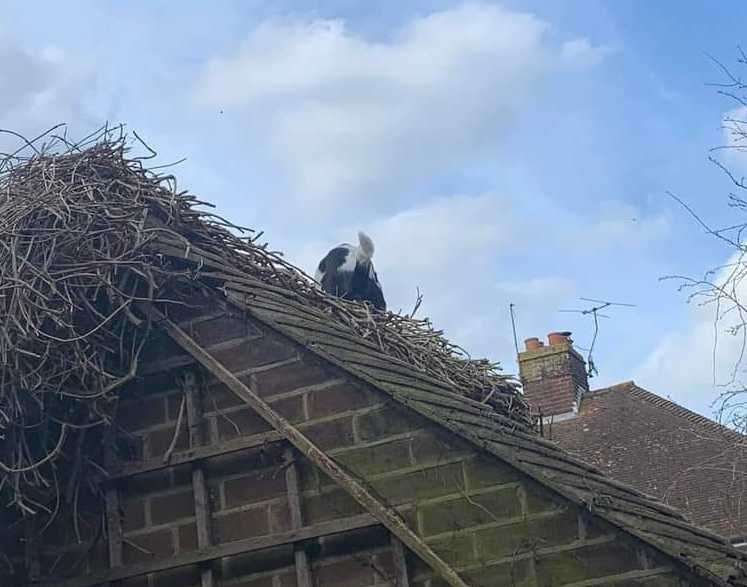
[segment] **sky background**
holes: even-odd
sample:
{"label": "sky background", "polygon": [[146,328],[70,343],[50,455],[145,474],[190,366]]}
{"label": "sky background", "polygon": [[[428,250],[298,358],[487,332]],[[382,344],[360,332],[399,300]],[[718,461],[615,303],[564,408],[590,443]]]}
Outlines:
{"label": "sky background", "polygon": [[[707,160],[708,150],[725,142],[721,119],[736,106],[706,83],[724,80],[708,54],[734,65],[747,16],[747,2],[707,2],[554,0],[464,3],[448,1],[379,1],[243,2],[155,2],[4,2],[0,36],[0,127],[34,135],[62,121],[73,136],[83,136],[105,122],[125,123],[158,150],[161,164],[187,157],[175,170],[181,186],[211,202],[235,223],[263,230],[269,243],[309,273],[328,249],[366,229],[377,245],[375,263],[390,309],[410,311],[418,286],[425,296],[421,312],[474,355],[501,361],[508,373],[517,371],[508,305],[515,304],[519,339],[570,329],[578,347],[588,348],[593,329],[588,317],[559,310],[589,308],[580,296],[635,304],[635,308],[614,308],[602,323],[594,354],[598,373],[593,388],[629,379],[708,416],[720,389],[714,386],[712,311],[692,305],[666,274],[697,275],[728,260],[732,251],[707,236],[665,192],[674,192],[715,225],[734,223],[736,212],[727,206],[728,180]],[[723,334],[715,359],[716,384],[728,381],[737,344]]]}

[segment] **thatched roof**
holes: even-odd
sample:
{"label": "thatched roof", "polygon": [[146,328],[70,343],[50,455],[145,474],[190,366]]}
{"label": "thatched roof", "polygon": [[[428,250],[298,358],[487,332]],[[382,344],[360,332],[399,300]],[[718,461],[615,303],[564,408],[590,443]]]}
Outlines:
{"label": "thatched roof", "polygon": [[209,212],[202,201],[178,189],[174,176],[145,167],[149,158],[130,156],[131,143],[120,129],[105,129],[77,144],[53,133],[26,144],[22,150],[0,161],[0,439],[0,499],[28,515],[46,510],[45,497],[58,490],[53,465],[63,459],[80,469],[80,451],[74,448],[82,430],[106,430],[118,390],[136,375],[140,351],[149,334],[150,322],[137,312],[138,302],[179,303],[179,291],[202,284],[224,291],[227,282],[270,291],[283,303],[300,305],[322,317],[343,348],[347,340],[366,345],[412,371],[485,407],[492,414],[526,431],[530,426],[527,407],[513,379],[502,374],[498,366],[484,360],[471,360],[427,321],[404,315],[378,312],[366,305],[333,298],[320,291],[310,278],[260,241],[261,233],[236,227]]}

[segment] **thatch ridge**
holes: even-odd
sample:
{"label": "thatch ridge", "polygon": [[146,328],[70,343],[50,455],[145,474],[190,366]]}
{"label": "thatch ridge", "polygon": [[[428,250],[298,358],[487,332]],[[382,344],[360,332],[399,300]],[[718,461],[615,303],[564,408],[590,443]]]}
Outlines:
{"label": "thatch ridge", "polygon": [[189,266],[164,252],[164,243],[179,242],[198,248],[205,255],[216,255],[243,276],[292,295],[293,299],[324,315],[331,325],[370,342],[384,353],[437,380],[460,394],[482,402],[523,429],[529,426],[528,410],[514,379],[501,373],[498,365],[484,360],[472,360],[426,320],[407,315],[377,312],[367,305],[333,298],[321,292],[309,277],[259,241],[263,234],[237,227],[204,209],[205,203],[178,189],[174,176],[146,165],[150,157],[131,157],[132,142],[120,128],[105,128],[76,144],[53,131],[25,144],[23,149],[0,160],[0,439],[0,496],[4,507],[12,506],[28,515],[50,511],[44,499],[61,492],[53,469],[57,462],[65,459],[75,472],[86,465],[104,474],[90,454],[82,457],[73,436],[82,437],[87,430],[100,435],[112,419],[118,390],[136,375],[140,350],[148,337],[150,325],[135,309],[137,301],[178,301],[180,291],[206,279],[216,286],[215,274]]}

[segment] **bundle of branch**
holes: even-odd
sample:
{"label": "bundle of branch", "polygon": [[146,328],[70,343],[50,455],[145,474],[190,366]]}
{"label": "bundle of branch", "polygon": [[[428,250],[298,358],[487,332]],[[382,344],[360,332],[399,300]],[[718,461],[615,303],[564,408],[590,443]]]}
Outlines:
{"label": "bundle of branch", "polygon": [[77,144],[51,131],[0,161],[0,499],[27,514],[49,511],[49,493],[59,494],[56,471],[61,462],[100,470],[89,454],[81,455],[83,432],[104,429],[111,420],[119,389],[136,375],[139,355],[151,326],[133,313],[136,302],[168,299],[180,287],[200,279],[199,270],[187,269],[163,252],[164,242],[186,243],[219,258],[233,272],[292,293],[342,327],[376,344],[382,351],[450,385],[457,392],[483,402],[523,427],[529,425],[528,411],[515,382],[489,361],[474,361],[432,327],[429,321],[399,314],[377,312],[365,304],[341,300],[324,294],[309,277],[259,241],[261,234],[231,224],[203,209],[206,204],[177,189],[174,176],[145,168],[147,158],[129,156],[133,143],[121,129],[105,128]]}

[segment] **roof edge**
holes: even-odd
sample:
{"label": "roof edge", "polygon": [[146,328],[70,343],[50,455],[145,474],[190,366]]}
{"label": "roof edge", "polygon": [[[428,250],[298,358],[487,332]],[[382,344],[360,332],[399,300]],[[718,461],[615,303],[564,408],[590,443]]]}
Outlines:
{"label": "roof edge", "polygon": [[[308,346],[287,328],[262,315],[229,294],[225,296],[226,300],[247,312],[266,326],[287,337],[322,359],[334,365],[353,377],[381,391],[405,407],[473,444],[476,448],[484,450],[518,470],[540,484],[578,506],[593,509],[595,514],[608,523],[672,560],[676,565],[719,586],[728,587],[729,583],[701,563],[688,560],[664,548],[645,534],[622,523],[602,508],[592,508],[592,504],[586,502],[578,495],[514,457],[503,453],[490,446],[476,435],[435,416],[431,411],[404,401],[396,394],[392,393],[367,375],[351,368],[314,345]],[[737,551],[724,537],[718,536],[723,542],[722,547],[736,552],[729,553],[745,556],[743,552]]]}
{"label": "roof edge", "polygon": [[697,413],[673,401],[652,392],[636,384],[634,380],[629,380],[620,383],[590,391],[588,395],[592,395],[623,391],[639,399],[657,407],[663,409],[676,416],[693,423],[705,426],[714,431],[743,441],[747,440],[746,436],[712,419]]}

